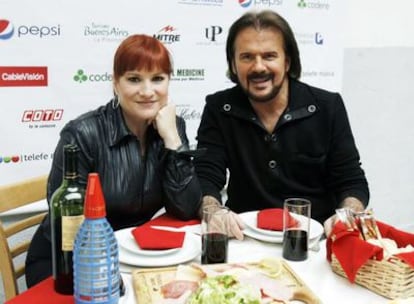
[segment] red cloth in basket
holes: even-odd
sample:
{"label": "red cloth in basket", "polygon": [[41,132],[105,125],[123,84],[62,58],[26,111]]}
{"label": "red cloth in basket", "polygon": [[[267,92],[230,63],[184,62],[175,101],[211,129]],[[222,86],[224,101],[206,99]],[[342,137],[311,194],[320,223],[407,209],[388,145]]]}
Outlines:
{"label": "red cloth in basket", "polygon": [[[257,216],[257,227],[263,229],[269,230],[282,231],[283,229],[283,209],[279,208],[268,208],[270,209],[265,209],[258,211]],[[288,227],[293,227],[297,225],[298,221],[291,216],[289,214],[289,218]]]}
{"label": "red cloth in basket", "polygon": [[[368,259],[375,259],[379,261],[383,260],[383,250],[382,248],[369,243],[360,238],[360,233],[357,231],[349,231],[346,226],[341,222],[335,223],[335,225],[331,234],[326,243],[327,249],[327,258],[330,263],[331,261],[331,257],[334,253],[350,282],[354,282],[358,271]],[[414,246],[414,234],[402,231],[384,223],[377,221],[377,225],[383,238],[394,239],[399,247],[404,247],[410,244]],[[395,256],[401,259],[414,268],[414,252],[396,254]]]}

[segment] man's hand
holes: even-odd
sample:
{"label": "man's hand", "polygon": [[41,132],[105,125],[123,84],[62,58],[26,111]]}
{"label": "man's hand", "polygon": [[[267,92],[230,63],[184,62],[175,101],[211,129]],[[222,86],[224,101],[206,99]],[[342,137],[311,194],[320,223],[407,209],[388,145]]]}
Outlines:
{"label": "man's hand", "polygon": [[[355,212],[360,212],[364,211],[365,208],[361,201],[354,197],[346,197],[339,207],[344,208],[348,208]],[[324,226],[325,234],[328,238],[329,237],[331,233],[334,226],[339,220],[336,214],[334,214],[325,221],[323,225]]]}
{"label": "man's hand", "polygon": [[[243,240],[244,236],[243,232],[242,231],[245,227],[245,226],[239,215],[230,210],[227,217],[227,226],[228,230],[227,232],[229,237],[234,237],[239,240]],[[199,212],[200,219],[202,216],[202,209],[207,206],[217,206],[218,209],[221,205],[221,204],[217,199],[212,196],[204,196],[202,202]]]}

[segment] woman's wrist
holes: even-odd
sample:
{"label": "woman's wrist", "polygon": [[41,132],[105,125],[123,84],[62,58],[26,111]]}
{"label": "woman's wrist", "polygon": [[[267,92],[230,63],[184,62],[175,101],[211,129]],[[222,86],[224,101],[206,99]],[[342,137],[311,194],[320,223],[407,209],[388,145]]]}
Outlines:
{"label": "woman's wrist", "polygon": [[182,146],[182,142],[179,136],[177,134],[177,137],[174,137],[170,139],[164,139],[164,144],[165,148],[169,149],[170,150],[176,150],[180,147]]}

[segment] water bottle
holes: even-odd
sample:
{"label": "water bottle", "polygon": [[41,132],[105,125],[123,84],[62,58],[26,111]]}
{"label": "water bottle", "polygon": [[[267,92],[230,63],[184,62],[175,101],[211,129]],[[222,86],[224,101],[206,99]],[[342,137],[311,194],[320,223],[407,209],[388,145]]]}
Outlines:
{"label": "water bottle", "polygon": [[120,279],[118,253],[118,245],[112,228],[106,218],[105,200],[104,199],[98,173],[89,173],[85,197],[84,212],[85,219],[80,227],[75,239],[73,259],[74,277],[74,296],[76,304],[85,304],[98,303],[113,304],[118,303],[120,295]]}

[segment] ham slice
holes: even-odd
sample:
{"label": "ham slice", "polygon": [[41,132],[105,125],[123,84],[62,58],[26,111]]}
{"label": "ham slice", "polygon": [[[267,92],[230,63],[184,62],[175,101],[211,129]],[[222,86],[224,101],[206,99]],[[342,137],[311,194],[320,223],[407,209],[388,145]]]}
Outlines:
{"label": "ham slice", "polygon": [[238,281],[242,284],[249,284],[258,288],[259,288],[264,298],[268,297],[273,300],[285,302],[290,300],[293,296],[293,291],[283,283],[268,276],[259,271],[251,270],[244,275],[238,277]]}
{"label": "ham slice", "polygon": [[161,287],[161,292],[164,298],[172,298],[174,299],[178,298],[183,295],[186,291],[194,292],[198,287],[199,286],[198,282],[183,280],[174,280],[162,286]]}

